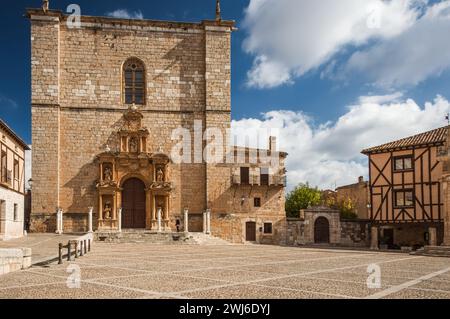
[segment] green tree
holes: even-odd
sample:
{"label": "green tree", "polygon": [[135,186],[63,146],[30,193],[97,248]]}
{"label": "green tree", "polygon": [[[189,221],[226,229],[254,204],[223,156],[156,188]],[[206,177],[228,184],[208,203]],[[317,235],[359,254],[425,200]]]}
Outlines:
{"label": "green tree", "polygon": [[341,215],[342,219],[357,219],[358,216],[355,212],[356,207],[356,203],[352,198],[348,197],[344,199],[339,203],[339,208]]}
{"label": "green tree", "polygon": [[309,208],[308,207],[320,205],[321,201],[321,191],[317,187],[315,188],[310,187],[308,182],[305,184],[301,183],[292,191],[287,195],[286,200],[286,211],[288,217],[298,217],[300,210]]}

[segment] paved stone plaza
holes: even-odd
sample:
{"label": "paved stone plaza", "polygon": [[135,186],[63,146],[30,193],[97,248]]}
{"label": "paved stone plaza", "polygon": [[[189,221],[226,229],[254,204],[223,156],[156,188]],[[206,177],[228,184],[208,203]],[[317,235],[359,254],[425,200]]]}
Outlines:
{"label": "paved stone plaza", "polygon": [[[212,298],[294,298],[446,298],[450,298],[450,259],[414,256],[402,254],[336,250],[308,249],[250,245],[206,246],[167,246],[143,244],[112,244],[96,243],[91,253],[69,264],[38,267],[0,277],[0,298],[146,298],[191,298],[195,299]],[[379,264],[382,272],[382,287],[378,289],[367,289],[367,266],[374,263]],[[81,272],[81,288],[67,288],[68,266],[79,265]]]}

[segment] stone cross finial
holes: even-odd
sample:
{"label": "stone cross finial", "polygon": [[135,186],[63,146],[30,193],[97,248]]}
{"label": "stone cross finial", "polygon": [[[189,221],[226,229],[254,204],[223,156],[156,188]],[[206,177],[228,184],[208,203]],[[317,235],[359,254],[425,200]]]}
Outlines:
{"label": "stone cross finial", "polygon": [[221,15],[220,0],[216,0],[216,21],[220,21],[221,19]]}
{"label": "stone cross finial", "polygon": [[43,0],[42,8],[45,14],[46,13],[47,13],[49,9],[49,0]]}

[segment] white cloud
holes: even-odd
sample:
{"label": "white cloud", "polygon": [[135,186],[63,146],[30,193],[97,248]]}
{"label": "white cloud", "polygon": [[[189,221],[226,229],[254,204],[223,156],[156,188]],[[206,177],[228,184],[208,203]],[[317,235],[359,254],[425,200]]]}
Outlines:
{"label": "white cloud", "polygon": [[129,12],[128,10],[124,9],[117,9],[117,10],[110,12],[106,13],[106,15],[112,17],[116,18],[129,19],[142,19],[144,18],[142,13],[141,11]]}
{"label": "white cloud", "polygon": [[450,64],[447,36],[448,32],[447,19],[450,0],[433,5],[428,5],[427,0],[323,0],[319,1],[311,0],[251,0],[245,14],[244,27],[248,33],[244,46],[244,50],[255,57],[253,67],[248,73],[248,85],[259,88],[270,88],[289,83],[308,72],[316,70],[320,67],[325,67],[324,76],[331,72],[326,68],[329,63],[345,63],[344,56],[356,49],[363,50],[352,57],[347,69],[372,72],[370,80],[377,82],[387,74],[390,82],[400,84],[420,81],[437,72],[441,71]]}
{"label": "white cloud", "polygon": [[348,112],[339,118],[336,122],[314,125],[312,119],[303,113],[283,110],[273,111],[263,114],[262,119],[244,119],[232,122],[232,127],[235,131],[239,128],[278,128],[280,149],[289,153],[287,164],[289,190],[299,183],[308,181],[313,185],[317,185],[323,188],[334,188],[335,183],[338,186],[356,182],[358,176],[367,176],[367,158],[360,153],[363,149],[440,127],[445,125],[445,114],[449,111],[450,105],[449,101],[438,95],[433,102],[428,102],[422,107],[410,99],[399,100],[400,92],[394,95],[383,97],[379,96],[375,98],[361,97],[357,103],[348,107]]}
{"label": "white cloud", "polygon": [[402,97],[403,97],[403,93],[401,92],[395,92],[395,93],[387,95],[375,96],[376,95],[368,96],[363,96],[359,98],[359,102],[362,104],[367,104],[374,103],[378,104],[383,103],[397,101]]}
{"label": "white cloud", "polygon": [[2,94],[0,94],[0,107],[1,107],[3,103],[3,107],[5,106],[9,107],[16,108],[18,107],[18,103],[14,100]]}
{"label": "white cloud", "polygon": [[381,87],[386,87],[410,85],[416,85],[430,77],[437,76],[450,67],[450,44],[448,40],[450,32],[450,1],[445,1],[429,8],[413,27],[399,35],[362,51],[358,51],[353,54],[344,68],[345,73],[356,71]]}

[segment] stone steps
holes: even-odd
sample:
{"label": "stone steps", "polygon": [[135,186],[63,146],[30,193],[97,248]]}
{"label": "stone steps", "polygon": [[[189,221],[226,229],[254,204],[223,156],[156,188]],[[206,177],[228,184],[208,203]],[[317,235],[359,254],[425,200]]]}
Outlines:
{"label": "stone steps", "polygon": [[212,246],[219,245],[231,245],[230,243],[222,239],[209,235],[202,233],[192,233],[191,235],[190,233],[191,240],[192,240],[198,245]]}
{"label": "stone steps", "polygon": [[136,230],[138,231],[124,231],[120,233],[118,232],[97,232],[95,235],[95,241],[114,243],[138,243],[161,244],[185,244],[189,243],[190,239],[181,233],[159,233],[144,231]]}
{"label": "stone steps", "polygon": [[169,232],[165,233],[158,233],[142,230],[125,230],[121,232],[96,232],[94,237],[95,241],[113,243],[141,243],[173,245],[177,244],[182,245],[190,244],[191,245],[203,245],[207,246],[222,245],[230,245],[230,243],[224,240],[202,233],[191,233],[187,235],[183,233],[173,233]]}
{"label": "stone steps", "polygon": [[411,255],[425,256],[436,257],[449,257],[450,259],[450,246],[425,246],[425,247],[416,251],[411,253]]}

